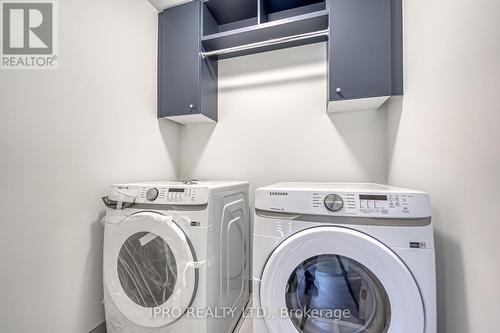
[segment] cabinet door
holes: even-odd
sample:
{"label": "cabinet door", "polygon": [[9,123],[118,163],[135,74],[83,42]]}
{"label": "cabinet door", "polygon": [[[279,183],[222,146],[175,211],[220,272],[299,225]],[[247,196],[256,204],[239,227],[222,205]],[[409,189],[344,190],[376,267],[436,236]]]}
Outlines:
{"label": "cabinet door", "polygon": [[200,30],[199,26],[200,18],[199,1],[195,1],[170,8],[162,12],[159,17],[159,23],[158,96],[158,109],[159,117],[165,117],[183,115],[196,114],[200,112],[199,86],[200,82]]}
{"label": "cabinet door", "polygon": [[341,100],[385,96],[391,96],[391,0],[330,0],[330,37],[329,50],[330,100]]}

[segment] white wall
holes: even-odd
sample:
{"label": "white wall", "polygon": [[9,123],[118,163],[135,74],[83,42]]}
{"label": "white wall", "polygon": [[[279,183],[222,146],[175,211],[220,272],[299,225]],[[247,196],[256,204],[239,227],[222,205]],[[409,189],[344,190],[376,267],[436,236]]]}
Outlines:
{"label": "white wall", "polygon": [[500,243],[498,239],[500,232],[500,110],[499,102],[500,76],[500,2],[496,0],[467,1],[463,0],[420,1],[406,1],[405,17],[406,89],[404,100],[393,100],[388,107],[388,126],[389,132],[388,167],[389,183],[422,189],[432,194],[438,261],[439,333],[468,333],[497,331],[500,311],[500,286],[498,282],[500,274]]}
{"label": "white wall", "polygon": [[156,119],[156,13],[146,1],[128,0],[107,0],[59,1],[60,35],[60,69],[53,71],[0,71],[0,155],[0,264],[0,332],[87,333],[104,320],[102,304],[102,241],[103,229],[98,222],[104,211],[99,196],[105,195],[109,184],[116,182],[176,178],[178,125]]}
{"label": "white wall", "polygon": [[190,125],[181,130],[174,124],[156,119],[156,14],[146,1],[128,0],[60,1],[60,69],[55,71],[0,71],[0,222],[0,253],[1,273],[0,332],[87,332],[103,320],[101,271],[102,227],[97,223],[104,211],[99,200],[111,182],[177,178],[177,167],[182,178],[251,180],[253,188],[278,181],[376,181],[423,189],[432,194],[437,236],[439,287],[440,333],[486,332],[497,326],[500,292],[498,283],[500,246],[496,238],[500,233],[500,149],[500,109],[497,102],[500,83],[500,2],[493,0],[407,1],[405,13],[406,96],[389,102],[388,111],[326,115],[326,45],[318,44],[220,61],[219,123],[215,125]]}
{"label": "white wall", "polygon": [[183,178],[214,179],[238,179],[251,181],[252,190],[260,186],[280,181],[385,181],[386,159],[386,121],[384,112],[375,112],[338,114],[331,117],[327,116],[326,43],[320,43],[306,46],[223,60],[219,62],[219,122],[215,125],[188,125],[181,130],[180,161],[180,173]]}

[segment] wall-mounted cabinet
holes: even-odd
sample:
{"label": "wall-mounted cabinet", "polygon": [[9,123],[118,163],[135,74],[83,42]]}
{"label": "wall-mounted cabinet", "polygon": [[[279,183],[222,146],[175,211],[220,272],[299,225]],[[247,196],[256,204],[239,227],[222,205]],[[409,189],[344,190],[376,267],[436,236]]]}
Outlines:
{"label": "wall-mounted cabinet", "polygon": [[329,54],[329,92],[330,100],[328,112],[371,110],[376,110],[392,95],[402,95],[403,91],[402,40],[402,13],[401,0],[329,0],[330,10],[330,33],[328,50]]}
{"label": "wall-mounted cabinet", "polygon": [[159,115],[183,123],[217,121],[217,60],[329,40],[329,112],[363,109],[376,109],[388,96],[402,93],[401,0],[193,0],[195,1],[167,9],[159,15]]}
{"label": "wall-mounted cabinet", "polygon": [[201,45],[200,28],[200,1],[195,1],[170,8],[159,14],[158,80],[158,116],[170,119],[180,123],[217,122],[217,85],[218,75],[217,60],[213,58],[203,58],[199,56],[202,51]]}

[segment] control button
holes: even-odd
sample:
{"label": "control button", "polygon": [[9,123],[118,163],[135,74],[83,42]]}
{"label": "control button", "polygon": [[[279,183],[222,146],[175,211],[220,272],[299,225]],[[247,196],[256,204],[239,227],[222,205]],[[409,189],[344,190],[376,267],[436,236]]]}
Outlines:
{"label": "control button", "polygon": [[158,189],[154,188],[150,188],[146,193],[146,197],[148,201],[152,201],[156,200],[159,194],[159,193]]}
{"label": "control button", "polygon": [[342,209],[344,203],[342,198],[339,195],[335,194],[330,194],[325,197],[324,202],[325,207],[329,210],[335,212],[340,211],[338,210]]}

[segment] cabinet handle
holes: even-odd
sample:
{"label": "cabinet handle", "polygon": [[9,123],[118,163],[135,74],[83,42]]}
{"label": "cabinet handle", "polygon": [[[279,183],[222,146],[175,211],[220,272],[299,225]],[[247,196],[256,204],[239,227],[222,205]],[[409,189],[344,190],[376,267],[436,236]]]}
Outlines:
{"label": "cabinet handle", "polygon": [[336,92],[339,97],[344,98],[344,96],[342,92],[342,89],[340,88],[336,88]]}

